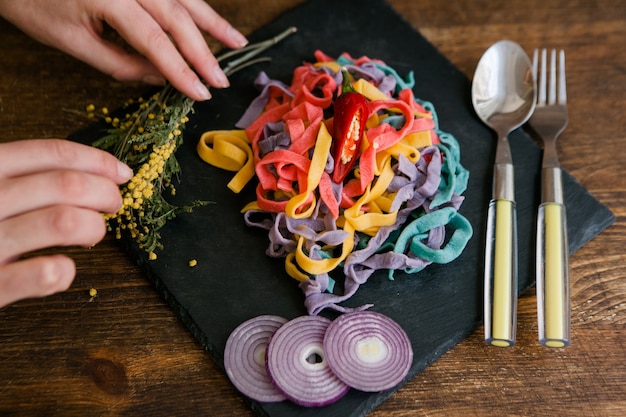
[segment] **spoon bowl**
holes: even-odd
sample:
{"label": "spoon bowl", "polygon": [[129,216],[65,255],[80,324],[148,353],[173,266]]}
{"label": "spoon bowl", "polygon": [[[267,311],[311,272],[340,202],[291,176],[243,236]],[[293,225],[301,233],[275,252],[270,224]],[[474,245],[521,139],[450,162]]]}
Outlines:
{"label": "spoon bowl", "polygon": [[522,48],[515,42],[504,40],[492,45],[479,60],[472,83],[472,104],[479,118],[497,133],[497,144],[494,168],[493,195],[489,205],[485,257],[485,282],[484,305],[485,339],[486,343],[495,346],[505,347],[514,345],[517,307],[517,228],[514,186],[514,171],[508,135],[528,120],[534,111],[536,99],[536,88],[531,61]]}
{"label": "spoon bowl", "polygon": [[492,45],[484,54],[477,65],[472,84],[472,104],[477,114],[482,121],[500,134],[506,135],[520,126],[529,119],[534,109],[536,101],[536,90],[531,61],[522,48],[515,42],[504,40]]}

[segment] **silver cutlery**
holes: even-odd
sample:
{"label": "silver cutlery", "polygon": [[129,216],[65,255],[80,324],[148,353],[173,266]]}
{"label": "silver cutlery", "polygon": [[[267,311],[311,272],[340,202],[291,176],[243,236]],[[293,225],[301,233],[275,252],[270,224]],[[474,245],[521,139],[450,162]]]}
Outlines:
{"label": "silver cutlery", "polygon": [[538,210],[537,227],[536,278],[539,335],[539,342],[546,347],[564,347],[570,344],[570,316],[569,263],[566,212],[563,196],[562,176],[556,148],[556,140],[568,123],[565,71],[565,55],[563,50],[559,51],[559,61],[557,66],[557,53],[553,49],[550,54],[549,74],[547,70],[547,50],[542,48],[540,59],[538,50],[534,50],[533,63],[533,70],[538,83],[538,97],[535,110],[529,122],[533,130],[543,139],[543,157],[541,173],[541,203]]}
{"label": "silver cutlery", "polygon": [[508,136],[513,131],[526,122],[532,113],[536,103],[536,91],[531,62],[524,50],[515,42],[504,40],[492,45],[479,60],[472,83],[472,101],[475,111],[482,121],[497,133],[497,143],[494,167],[493,192],[488,211],[485,255],[484,290],[484,302],[485,342],[491,346],[507,347],[515,344],[518,282],[517,226],[514,184],[514,171]]}

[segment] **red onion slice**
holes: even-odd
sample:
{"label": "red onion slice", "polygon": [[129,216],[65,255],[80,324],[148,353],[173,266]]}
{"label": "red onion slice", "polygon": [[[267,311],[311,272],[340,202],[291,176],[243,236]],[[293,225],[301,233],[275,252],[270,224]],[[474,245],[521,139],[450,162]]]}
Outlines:
{"label": "red onion slice", "polygon": [[267,351],[267,367],[269,376],[279,391],[292,401],[297,404],[309,407],[318,407],[330,404],[336,401],[348,392],[349,386],[343,382],[331,371],[326,360],[323,345],[324,335],[331,321],[321,316],[300,316],[290,321],[277,330],[270,340]]}
{"label": "red onion slice", "polygon": [[328,327],[324,341],[324,349],[329,367],[338,377],[348,385],[359,390],[369,392],[377,392],[392,388],[401,382],[409,371],[413,358],[413,352],[410,340],[404,330],[392,319],[382,314],[372,311],[362,311],[342,315],[333,321]]}
{"label": "red onion slice", "polygon": [[261,315],[248,320],[239,325],[230,335],[226,343],[224,358],[225,369],[228,377],[239,391],[250,398],[260,402],[276,402],[285,400],[285,396],[280,393],[271,382],[266,370],[266,351],[269,338],[288,320],[282,317],[270,315]]}

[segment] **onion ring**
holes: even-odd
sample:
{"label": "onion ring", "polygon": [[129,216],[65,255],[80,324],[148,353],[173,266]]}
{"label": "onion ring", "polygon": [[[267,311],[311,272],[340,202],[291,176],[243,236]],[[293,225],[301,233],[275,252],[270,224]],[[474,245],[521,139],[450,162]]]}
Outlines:
{"label": "onion ring", "polygon": [[377,392],[392,388],[399,384],[407,375],[413,360],[413,352],[410,340],[404,330],[392,319],[382,314],[372,311],[361,311],[342,315],[333,321],[327,329],[323,345],[329,367],[340,379],[353,388],[367,392]]}
{"label": "onion ring", "polygon": [[319,407],[333,403],[346,394],[350,387],[343,382],[331,371],[326,360],[323,348],[324,335],[331,321],[321,316],[300,316],[290,321],[279,328],[270,339],[267,350],[267,360],[266,365],[270,379],[282,394],[296,404],[309,407]]}
{"label": "onion ring", "polygon": [[270,315],[261,315],[248,320],[239,325],[230,335],[226,343],[224,358],[224,364],[227,375],[233,384],[240,392],[254,400],[261,402],[278,402],[286,399],[275,387],[267,374],[266,365],[266,353],[269,337],[288,320],[282,317]]}

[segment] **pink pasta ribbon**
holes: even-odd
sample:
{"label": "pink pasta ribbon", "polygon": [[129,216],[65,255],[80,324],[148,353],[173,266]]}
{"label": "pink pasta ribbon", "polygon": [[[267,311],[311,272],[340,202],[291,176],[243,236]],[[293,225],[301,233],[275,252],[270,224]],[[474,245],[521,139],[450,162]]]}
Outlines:
{"label": "pink pasta ribbon", "polygon": [[[250,143],[249,153],[232,150],[232,146],[217,146],[242,160],[251,155],[257,180],[256,199],[243,209],[245,222],[251,226],[266,229],[270,240],[266,253],[274,257],[284,257],[287,274],[299,281],[306,298],[305,305],[311,315],[328,308],[343,312],[352,310],[341,306],[376,270],[387,269],[391,278],[394,270],[416,272],[433,262],[451,262],[463,249],[471,235],[471,226],[458,212],[469,175],[459,162],[458,144],[453,136],[439,131],[432,106],[414,99],[412,74],[406,81],[383,62],[365,57],[354,58],[345,52],[336,60],[316,50],[317,63],[298,66],[289,85],[260,74],[255,84],[261,91],[237,124]],[[331,152],[332,106],[340,91],[342,67],[355,79],[353,87],[369,100],[369,113],[359,159],[352,173],[341,183],[334,183],[331,178],[333,163]],[[342,294],[334,294],[331,273],[340,270],[345,274]],[[447,245],[445,224],[454,229]],[[402,237],[402,245],[395,247],[394,235]],[[222,161],[225,157],[211,155],[211,160]]]}

